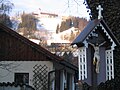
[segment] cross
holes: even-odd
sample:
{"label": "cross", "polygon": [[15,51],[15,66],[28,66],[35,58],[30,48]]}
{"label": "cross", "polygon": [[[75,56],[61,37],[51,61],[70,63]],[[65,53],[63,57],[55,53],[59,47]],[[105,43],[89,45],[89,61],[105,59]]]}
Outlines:
{"label": "cross", "polygon": [[103,17],[101,13],[102,13],[103,7],[102,9],[101,5],[98,5],[97,9],[98,11],[98,19],[102,18]]}

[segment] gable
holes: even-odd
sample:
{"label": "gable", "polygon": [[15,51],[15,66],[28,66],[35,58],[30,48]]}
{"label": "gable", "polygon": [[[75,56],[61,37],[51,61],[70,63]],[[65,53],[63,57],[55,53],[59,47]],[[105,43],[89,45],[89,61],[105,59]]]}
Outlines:
{"label": "gable", "polygon": [[55,55],[54,55],[50,52],[39,45],[36,44],[24,37],[20,35],[14,31],[7,27],[1,24],[0,25],[0,58],[1,62],[3,60],[16,60],[14,61],[21,60],[39,60],[37,61],[41,60],[39,61],[46,60],[59,61],[63,60],[62,59]]}
{"label": "gable", "polygon": [[11,33],[7,33],[1,29],[0,30],[0,52],[1,50],[0,54],[0,58],[4,60],[41,60],[41,61],[43,60],[47,60],[45,55],[44,54],[37,51],[34,46],[30,45],[29,44],[26,40],[26,43],[23,39],[23,41],[19,38],[17,38],[11,35]]}
{"label": "gable", "polygon": [[104,31],[104,32],[106,35],[107,37],[108,35],[109,40],[111,37],[112,42],[113,42],[117,45],[119,46],[120,44],[118,40],[117,39],[108,26],[105,22],[104,20],[101,20],[100,26],[101,26]]}
{"label": "gable", "polygon": [[[84,29],[77,37],[72,43],[71,45],[72,45],[76,44],[79,48],[79,46],[82,46],[87,43],[85,42],[92,37],[90,36],[96,37],[97,38],[99,43],[105,40],[108,41],[108,44],[112,43],[111,42],[115,44],[113,45],[120,45],[119,43],[111,31],[107,25],[104,21],[105,20],[100,19],[97,19],[90,21],[86,27]],[[94,39],[90,41],[96,41],[92,43],[95,43],[97,41]]]}
{"label": "gable", "polygon": [[78,44],[82,45],[83,42],[87,37],[93,29],[94,29],[98,22],[98,20],[92,20],[92,22],[91,20],[85,28],[84,28],[82,32],[80,32],[80,33],[75,39],[72,43],[71,45],[75,44],[79,45]]}
{"label": "gable", "polygon": [[51,61],[51,62],[60,64],[64,66],[72,69],[77,70],[78,68],[70,63],[55,55],[50,52],[39,45],[38,45],[35,43],[20,35],[14,31],[2,24],[0,24],[0,61]]}

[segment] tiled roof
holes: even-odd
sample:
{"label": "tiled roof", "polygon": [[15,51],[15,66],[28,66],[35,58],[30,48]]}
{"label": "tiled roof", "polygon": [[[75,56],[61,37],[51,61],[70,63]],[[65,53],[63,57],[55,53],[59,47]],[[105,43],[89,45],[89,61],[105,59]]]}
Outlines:
{"label": "tiled roof", "polygon": [[14,82],[10,83],[11,82],[4,83],[6,82],[2,82],[1,84],[0,82],[0,87],[5,87],[3,88],[10,86],[12,87],[10,88],[15,87],[21,87],[25,86],[32,89],[29,90],[35,90],[32,86],[24,84],[20,83],[22,84],[18,84]]}

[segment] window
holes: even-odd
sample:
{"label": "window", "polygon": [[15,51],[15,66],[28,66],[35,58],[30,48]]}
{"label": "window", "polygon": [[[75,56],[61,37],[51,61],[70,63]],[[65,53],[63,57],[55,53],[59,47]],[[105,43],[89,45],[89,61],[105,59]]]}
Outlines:
{"label": "window", "polygon": [[21,83],[25,84],[29,84],[29,73],[15,73],[14,78],[15,83],[20,84]]}
{"label": "window", "polygon": [[114,65],[113,60],[113,50],[106,50],[106,80],[112,80],[110,79],[114,78],[114,66],[113,63]]}

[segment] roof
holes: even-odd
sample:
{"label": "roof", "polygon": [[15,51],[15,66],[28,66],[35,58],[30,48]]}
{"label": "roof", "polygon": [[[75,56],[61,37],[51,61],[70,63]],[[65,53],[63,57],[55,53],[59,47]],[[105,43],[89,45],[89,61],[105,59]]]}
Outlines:
{"label": "roof", "polygon": [[91,20],[88,24],[83,30],[75,39],[71,44],[71,45],[78,44],[76,45],[81,44],[83,44],[83,42],[91,32],[93,30],[94,30],[95,27],[101,23],[111,37],[114,41],[116,44],[116,45],[120,45],[120,44],[114,35],[111,31],[110,29],[103,19],[93,19],[95,20]]}
{"label": "roof", "polygon": [[55,14],[42,12],[40,14],[53,16],[58,16],[58,14]]}
{"label": "roof", "polygon": [[39,51],[38,52],[43,54],[53,62],[57,62],[58,63],[66,66],[73,69],[77,70],[78,68],[74,65],[68,62],[56,55],[51,53],[51,52],[47,50],[41,46],[33,42],[22,36],[8,27],[0,23],[0,31],[2,29],[3,30],[7,33],[8,33],[15,38],[19,39],[19,41],[21,41],[26,44],[28,45],[35,50]]}
{"label": "roof", "polygon": [[0,81],[0,87],[5,87],[3,88],[8,87],[10,88],[8,89],[16,87],[25,87],[29,89],[30,90],[35,90],[32,86],[28,85],[22,83],[18,84],[14,82],[10,83],[12,82],[6,82],[8,83],[4,82],[1,83]]}

